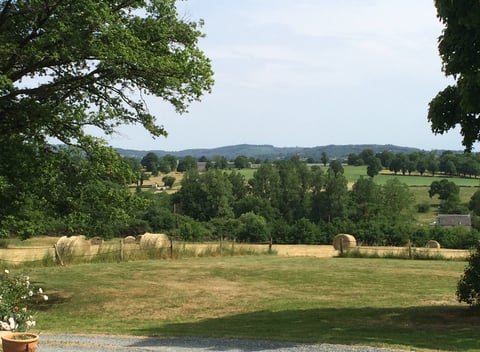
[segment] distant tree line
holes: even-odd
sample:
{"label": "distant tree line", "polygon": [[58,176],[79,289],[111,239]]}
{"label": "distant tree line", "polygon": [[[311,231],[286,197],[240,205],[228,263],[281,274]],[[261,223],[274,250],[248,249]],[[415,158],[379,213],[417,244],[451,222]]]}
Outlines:
{"label": "distant tree line", "polygon": [[[396,153],[386,150],[376,154],[372,149],[365,149],[359,153],[350,153],[345,160],[330,159],[324,151],[318,160],[311,157],[302,160],[309,164],[316,164],[326,166],[333,162],[338,162],[354,166],[367,165],[367,175],[373,177],[383,170],[388,170],[395,174],[408,175],[416,174],[425,175],[435,175],[442,174],[448,176],[475,177],[480,176],[480,153],[455,153],[451,151],[445,151],[440,154],[433,152],[416,151],[409,153]],[[217,156],[210,159],[203,157],[196,159],[192,156],[188,156],[178,159],[170,154],[160,157],[153,152],[148,152],[140,161],[145,170],[155,176],[159,174],[174,171],[184,172],[197,166],[197,162],[204,162],[206,169],[242,169],[268,162],[275,160],[266,160],[240,155],[231,160],[223,156]]]}
{"label": "distant tree line", "polygon": [[410,175],[413,173],[435,175],[439,173],[449,176],[476,177],[480,174],[480,155],[477,153],[454,153],[450,151],[446,151],[439,155],[434,152],[421,152],[417,151],[410,153],[395,153],[388,151],[384,151],[376,154],[370,149],[366,149],[358,154],[352,153],[348,155],[347,161],[348,165],[366,165],[373,171],[368,175],[373,176],[383,169],[391,171],[395,174]]}
{"label": "distant tree line", "polygon": [[[82,233],[91,236],[111,237],[142,233],[146,231],[165,232],[179,239],[195,241],[214,239],[222,237],[248,242],[305,243],[329,244],[337,233],[353,233],[360,243],[375,245],[403,245],[409,242],[420,247],[433,238],[444,246],[459,248],[468,247],[479,237],[476,230],[470,231],[463,228],[448,229],[437,226],[419,226],[415,220],[416,205],[408,186],[393,178],[384,185],[377,185],[371,177],[362,177],[349,187],[342,162],[325,158],[321,164],[313,165],[298,157],[285,160],[262,162],[246,157],[239,157],[232,161],[219,157],[212,161],[203,159],[206,171],[198,171],[196,158],[186,157],[180,160],[167,155],[161,158],[148,154],[140,161],[132,158],[123,158],[107,146],[99,148],[97,142],[88,153],[74,147],[65,148],[57,147],[39,148],[36,144],[27,145],[13,137],[0,146],[7,152],[0,154],[0,197],[0,235],[6,237],[19,235],[24,238],[39,234],[61,235]],[[439,197],[442,212],[471,212],[480,216],[480,193],[476,193],[468,205],[460,204],[457,185],[445,179],[433,182],[428,195]],[[156,171],[159,175],[173,170],[185,172],[180,187],[174,194],[141,192],[142,182]],[[446,153],[436,159],[439,165],[447,158],[456,164],[468,157]],[[252,178],[247,180],[238,170],[252,165],[256,167]],[[165,185],[172,186],[176,179],[166,174],[162,179]],[[373,155],[369,152],[358,154],[364,161]],[[7,166],[22,164],[22,170]],[[137,192],[128,187],[137,184]],[[383,155],[374,155],[378,160]]]}

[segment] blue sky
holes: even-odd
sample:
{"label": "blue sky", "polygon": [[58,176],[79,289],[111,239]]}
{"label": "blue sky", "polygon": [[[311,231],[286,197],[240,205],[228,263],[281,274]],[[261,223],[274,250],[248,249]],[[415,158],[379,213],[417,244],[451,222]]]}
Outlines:
{"label": "blue sky", "polygon": [[201,40],[200,46],[211,60],[216,81],[211,94],[204,96],[202,102],[192,104],[188,114],[178,115],[161,100],[149,99],[149,107],[169,133],[169,137],[153,139],[140,127],[129,126],[121,128],[118,135],[106,139],[112,146],[143,150],[163,150],[174,151],[193,148],[210,148],[238,144],[269,144],[280,147],[308,147],[335,144],[391,144],[427,149],[462,149],[460,133],[456,130],[444,135],[433,135],[426,118],[429,101],[451,81],[443,75],[437,48],[437,39],[443,29],[437,19],[433,0],[187,0],[178,3],[180,16],[193,20],[203,19],[206,38]]}

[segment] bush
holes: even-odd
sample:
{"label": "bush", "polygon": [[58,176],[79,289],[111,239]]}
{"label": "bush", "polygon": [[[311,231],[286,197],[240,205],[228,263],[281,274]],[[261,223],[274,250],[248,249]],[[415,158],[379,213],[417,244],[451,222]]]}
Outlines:
{"label": "bush", "polygon": [[269,238],[269,230],[265,218],[252,212],[247,213],[243,214],[239,217],[239,221],[240,225],[237,233],[237,237],[240,242],[244,242],[257,243],[267,241]]}
{"label": "bush", "polygon": [[417,205],[417,209],[418,213],[428,213],[430,209],[430,204],[426,203],[422,203]]}
{"label": "bush", "polygon": [[412,232],[411,236],[410,237],[411,244],[416,247],[424,247],[426,244],[431,238],[430,232],[430,228],[428,227],[416,227]]}
{"label": "bush", "polygon": [[480,241],[477,245],[476,251],[469,257],[468,265],[463,274],[460,280],[457,285],[457,289],[456,293],[459,302],[464,302],[468,304],[473,308],[480,308]]}
{"label": "bush", "polygon": [[208,237],[210,234],[205,225],[205,224],[195,220],[187,216],[179,216],[178,219],[179,221],[178,228],[169,232],[174,235],[172,236],[185,241],[199,241],[208,240]]}

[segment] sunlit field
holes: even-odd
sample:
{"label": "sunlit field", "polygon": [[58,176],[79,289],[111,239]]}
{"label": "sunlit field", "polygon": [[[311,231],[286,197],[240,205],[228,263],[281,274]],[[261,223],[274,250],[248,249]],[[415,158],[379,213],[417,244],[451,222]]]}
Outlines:
{"label": "sunlit field", "polygon": [[253,256],[138,261],[134,262],[85,264],[62,267],[40,267],[29,269],[30,276],[49,292],[51,298],[43,307],[37,319],[39,330],[43,332],[156,336],[197,336],[279,340],[312,343],[331,343],[378,346],[411,350],[480,351],[477,327],[480,323],[480,316],[472,313],[467,307],[456,302],[455,287],[466,263],[456,261],[326,258],[259,255]]}

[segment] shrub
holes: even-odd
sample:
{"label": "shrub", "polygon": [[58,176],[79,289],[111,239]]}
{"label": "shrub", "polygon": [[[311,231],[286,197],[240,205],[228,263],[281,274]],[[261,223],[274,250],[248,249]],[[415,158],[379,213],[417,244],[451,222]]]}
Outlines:
{"label": "shrub", "polygon": [[30,279],[26,274],[11,275],[6,269],[0,278],[0,330],[22,331],[26,331],[35,325],[35,321],[29,308],[30,304],[35,302],[35,297],[40,296],[43,300],[48,300],[48,296],[43,294],[42,288],[35,289],[30,283]]}
{"label": "shrub", "polygon": [[418,213],[428,213],[430,209],[430,204],[426,203],[422,203],[417,205],[417,209]]}
{"label": "shrub", "polygon": [[237,233],[237,237],[240,242],[249,242],[254,243],[267,241],[269,237],[269,230],[265,218],[252,212],[247,212],[249,213],[242,214],[239,218],[240,225]]}
{"label": "shrub", "polygon": [[468,264],[462,276],[457,285],[457,290],[456,292],[459,302],[464,302],[475,308],[480,308],[480,241],[477,245],[476,251],[469,257]]}

